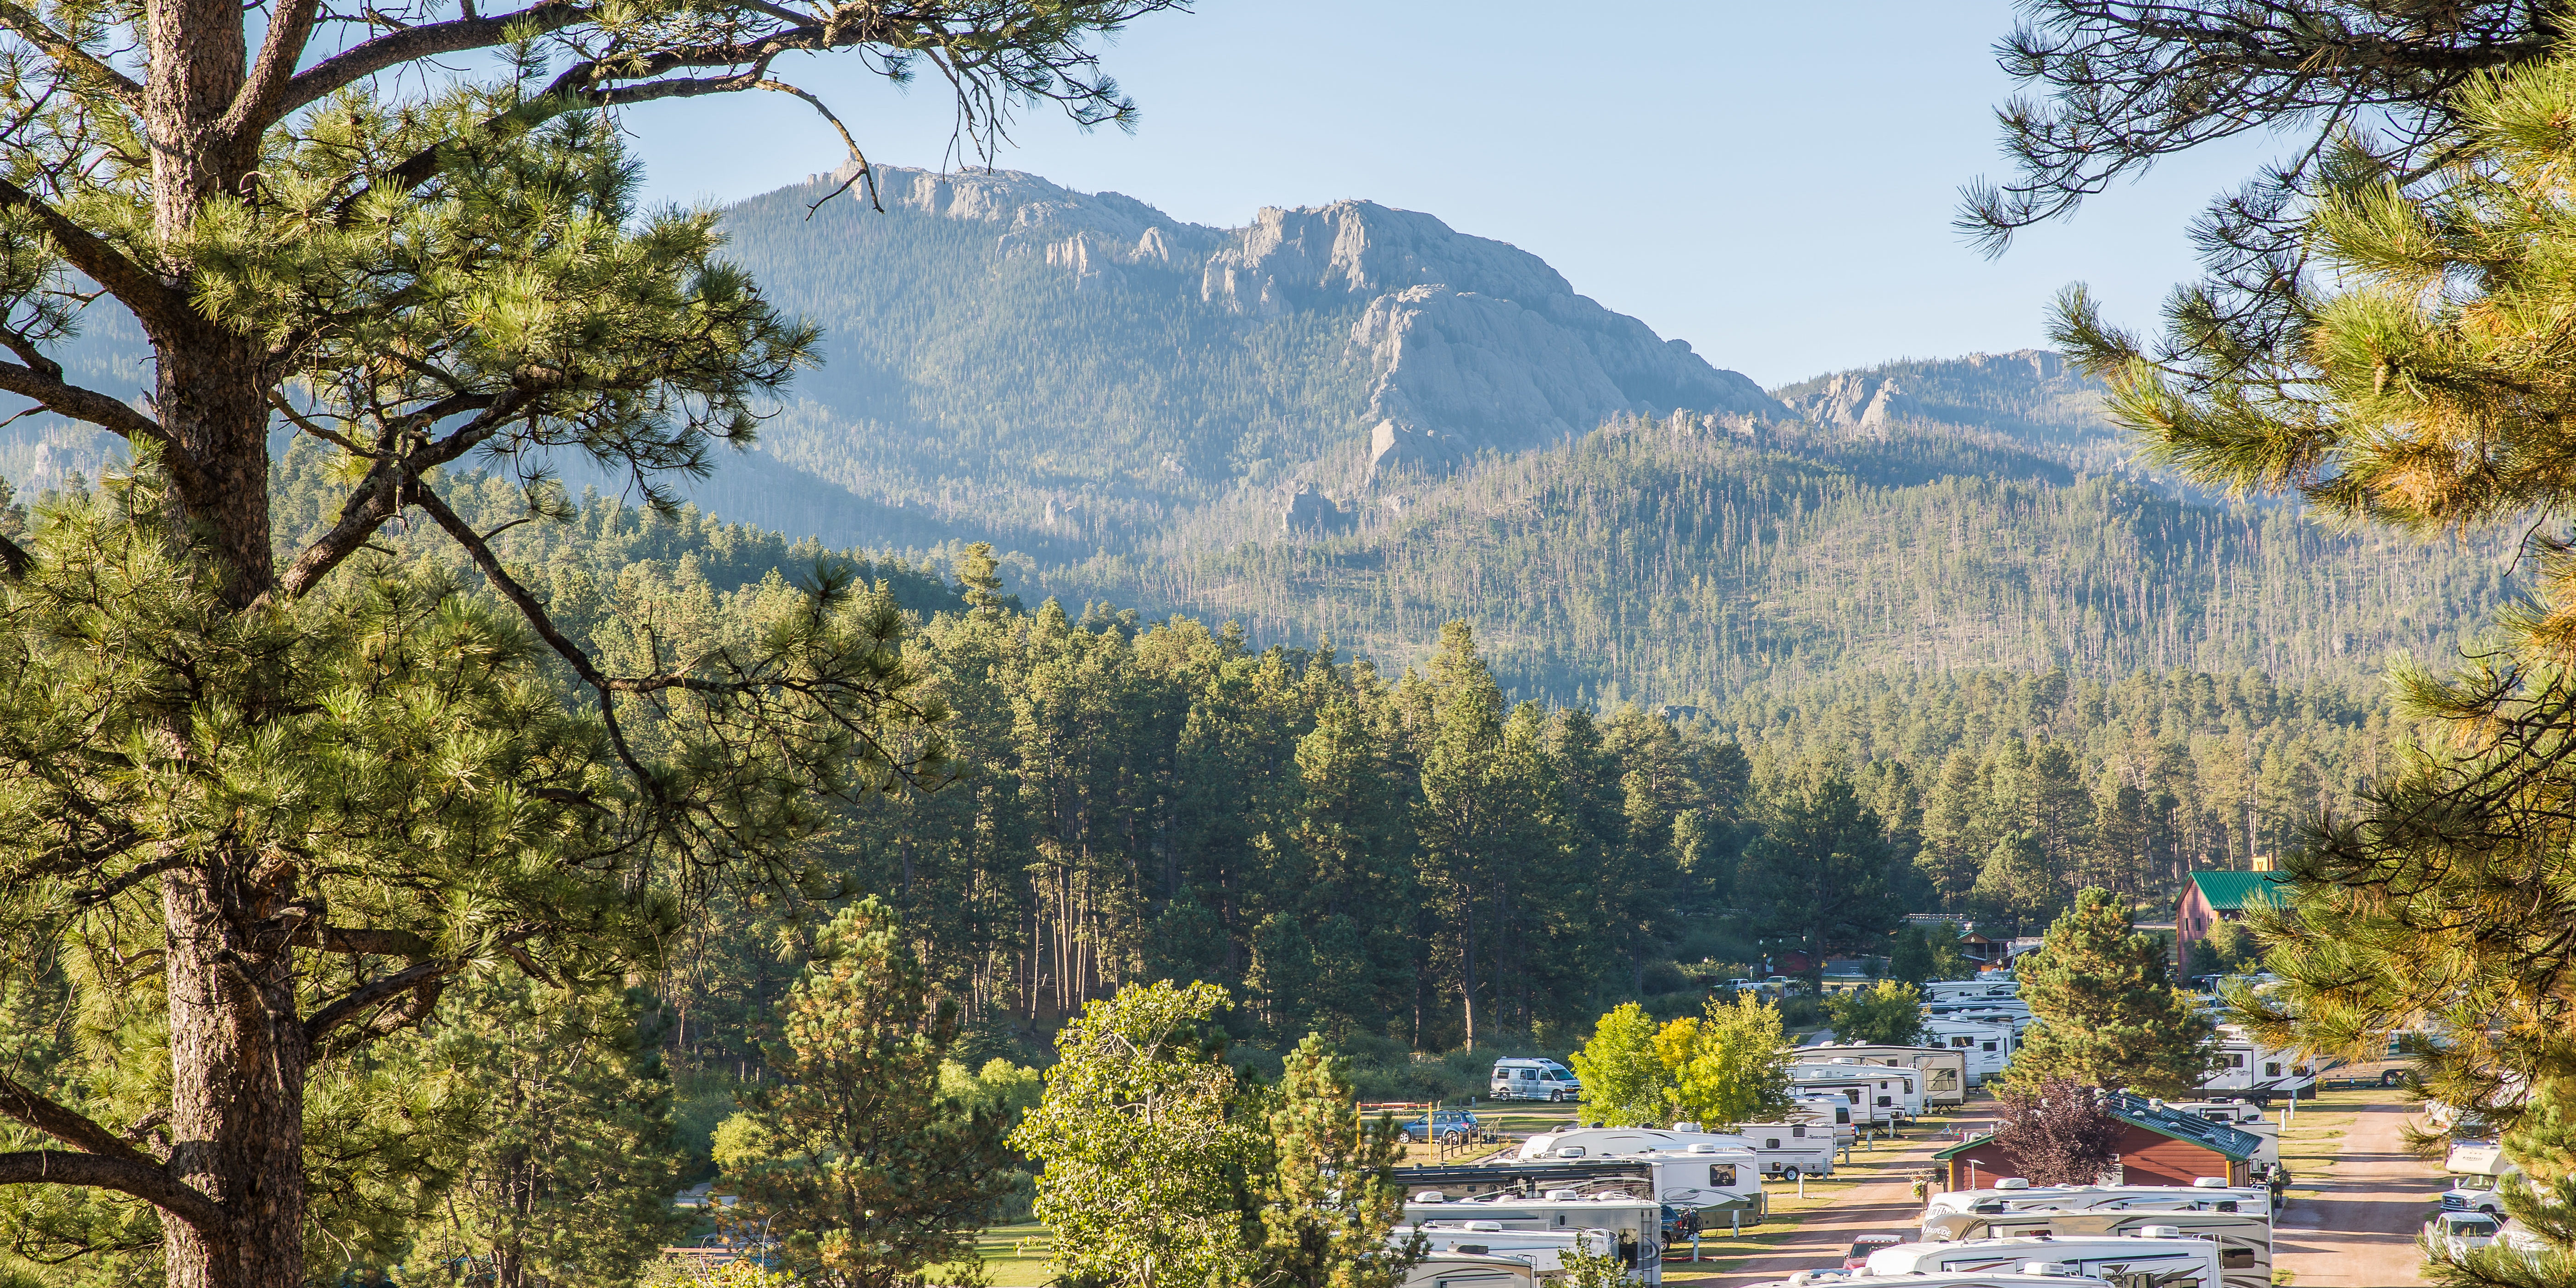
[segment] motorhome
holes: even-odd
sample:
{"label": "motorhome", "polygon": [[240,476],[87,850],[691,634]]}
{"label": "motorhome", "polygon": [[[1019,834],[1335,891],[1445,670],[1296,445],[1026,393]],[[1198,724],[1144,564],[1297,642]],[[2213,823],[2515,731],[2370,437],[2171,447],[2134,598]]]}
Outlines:
{"label": "motorhome", "polygon": [[1496,1100],[1541,1100],[1560,1103],[1580,1099],[1582,1088],[1577,1076],[1556,1060],[1539,1058],[1504,1058],[1496,1061],[1491,1072],[1488,1092]]}
{"label": "motorhome", "polygon": [[2206,1238],[2189,1237],[2176,1227],[2158,1224],[2127,1236],[2099,1238],[1994,1238],[1963,1242],[1920,1242],[1899,1244],[1870,1253],[1865,1266],[1873,1277],[2018,1269],[2038,1263],[2129,1288],[2218,1288],[2222,1280],[2220,1245]]}
{"label": "motorhome", "polygon": [[2251,1040],[2238,1025],[2221,1026],[2214,1071],[2203,1079],[2201,1089],[2214,1095],[2252,1101],[2263,1106],[2275,1097],[2304,1098],[2314,1093],[2315,1077],[2309,1066],[2296,1059],[2292,1053],[2266,1048]]}
{"label": "motorhome", "polygon": [[2011,1026],[1953,1019],[1927,1019],[1923,1024],[1922,1039],[1927,1044],[1946,1047],[1960,1053],[1965,1061],[1968,1084],[1973,1087],[2001,1074],[2018,1046],[2018,1038]]}
{"label": "motorhome", "polygon": [[1921,1071],[1910,1066],[1873,1064],[1846,1054],[1823,1059],[1799,1058],[1787,1066],[1792,1085],[1824,1086],[1828,1081],[1856,1079],[1867,1085],[1860,1087],[1865,1103],[1879,1109],[1894,1109],[1900,1117],[1909,1120],[1922,1114],[1925,1104],[1922,1085],[1925,1080]]}
{"label": "motorhome", "polygon": [[2446,1159],[2445,1169],[2454,1183],[2440,1195],[2440,1206],[2446,1211],[2465,1211],[2495,1214],[2503,1210],[2498,1188],[2505,1177],[2519,1173],[2521,1169],[2504,1155],[2500,1145],[2493,1142],[2462,1142],[2453,1144]]}
{"label": "motorhome", "polygon": [[1465,1223],[1486,1234],[1534,1231],[1605,1231],[1636,1281],[1654,1286],[1662,1282],[1662,1205],[1655,1200],[1626,1194],[1602,1194],[1585,1198],[1572,1189],[1551,1190],[1536,1199],[1500,1194],[1451,1201],[1441,1190],[1415,1194],[1403,1207],[1405,1223]]}
{"label": "motorhome", "polygon": [[1452,1252],[1428,1253],[1408,1271],[1401,1288],[1534,1288],[1558,1276],[1542,1279],[1530,1260],[1520,1258]]}
{"label": "motorhome", "polygon": [[[1518,1283],[1548,1283],[1557,1278],[1567,1254],[1581,1248],[1603,1253],[1618,1248],[1617,1236],[1609,1229],[1506,1229],[1501,1222],[1485,1220],[1433,1220],[1393,1227],[1387,1239],[1389,1247],[1404,1248],[1419,1234],[1426,1262],[1448,1259],[1470,1273],[1444,1272],[1433,1278],[1409,1276],[1405,1288],[1431,1288],[1435,1285],[1475,1285],[1479,1288],[1499,1288]],[[1519,1268],[1522,1276],[1477,1277],[1501,1269],[1487,1264],[1498,1260]]]}
{"label": "motorhome", "polygon": [[1966,1053],[1945,1045],[1897,1046],[1848,1043],[1799,1048],[1801,1058],[1854,1058],[1863,1063],[1913,1068],[1922,1074],[1921,1091],[1925,1107],[1945,1107],[1965,1104],[1968,1084]]}
{"label": "motorhome", "polygon": [[2271,1282],[2272,1234],[2269,1191],[2256,1187],[2033,1187],[2016,1191],[1965,1191],[1936,1195],[1923,1216],[1922,1231],[1926,1240],[1948,1241],[2045,1236],[2055,1240],[2131,1236],[2150,1227],[2172,1227],[2187,1236],[2210,1239],[2217,1244],[2223,1288],[2268,1288]]}

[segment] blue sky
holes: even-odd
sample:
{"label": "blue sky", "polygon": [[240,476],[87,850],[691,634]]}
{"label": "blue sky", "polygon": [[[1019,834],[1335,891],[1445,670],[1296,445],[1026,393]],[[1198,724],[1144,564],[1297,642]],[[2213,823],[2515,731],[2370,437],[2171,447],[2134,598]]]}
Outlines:
{"label": "blue sky", "polygon": [[[2212,149],[2098,197],[2072,221],[2031,232],[2000,260],[1986,261],[1949,227],[1961,182],[2001,172],[1991,111],[2009,90],[1988,49],[2013,21],[2009,0],[1810,4],[1629,0],[1584,7],[1490,0],[1203,0],[1199,12],[1142,20],[1104,50],[1106,64],[1144,109],[1136,132],[1082,132],[1044,111],[1026,114],[997,163],[1086,191],[1122,191],[1193,222],[1236,226],[1257,209],[1359,197],[1432,213],[1460,230],[1509,242],[1547,258],[1580,290],[1768,386],[1869,362],[2040,345],[2046,302],[2068,281],[2089,281],[2117,319],[2147,323],[2166,289],[2192,271],[2185,223],[2211,194],[2239,182],[2283,143],[2264,136]],[[781,94],[648,106],[627,115],[658,199],[729,201],[800,180],[841,160],[838,139],[802,104]],[[952,118],[943,85],[893,89],[841,59],[779,69],[828,99],[876,161],[937,167],[948,149]]]}

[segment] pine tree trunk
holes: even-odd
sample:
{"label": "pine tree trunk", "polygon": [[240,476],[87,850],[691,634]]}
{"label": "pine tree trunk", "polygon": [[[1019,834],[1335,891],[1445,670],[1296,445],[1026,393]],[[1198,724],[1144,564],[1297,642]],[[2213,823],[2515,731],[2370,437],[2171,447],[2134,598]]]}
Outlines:
{"label": "pine tree trunk", "polygon": [[164,1223],[169,1288],[300,1288],[303,1282],[302,1230],[305,1208],[301,1110],[308,1052],[297,1010],[286,919],[272,915],[290,894],[190,867],[163,876],[172,1072],[170,1173],[223,1205],[230,1219],[229,1238],[210,1238],[175,1220]]}
{"label": "pine tree trunk", "polygon": [[1477,1033],[1477,1018],[1476,999],[1478,983],[1475,964],[1476,948],[1474,901],[1472,891],[1462,902],[1462,988],[1465,1036],[1465,1049],[1474,1051]]}

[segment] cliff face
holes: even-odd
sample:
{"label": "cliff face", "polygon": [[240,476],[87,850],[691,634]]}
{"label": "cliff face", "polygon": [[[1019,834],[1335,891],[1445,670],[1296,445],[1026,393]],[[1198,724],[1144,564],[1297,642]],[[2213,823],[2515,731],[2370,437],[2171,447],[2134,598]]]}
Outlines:
{"label": "cliff face", "polygon": [[1003,258],[1035,257],[1081,281],[1117,272],[1130,287],[1187,291],[1193,276],[1197,306],[1253,325],[1301,314],[1352,315],[1341,359],[1360,418],[1332,433],[1366,437],[1373,469],[1396,463],[1443,470],[1484,450],[1515,452],[1573,438],[1622,413],[1663,414],[1677,409],[1769,415],[1783,412],[1756,384],[1580,294],[1542,259],[1504,243],[1459,233],[1432,216],[1354,200],[1295,210],[1264,208],[1245,227],[1224,230],[1178,221],[1131,197],[1074,192],[1033,175],[1004,171],[947,175],[882,166],[877,183],[888,212],[993,225]]}

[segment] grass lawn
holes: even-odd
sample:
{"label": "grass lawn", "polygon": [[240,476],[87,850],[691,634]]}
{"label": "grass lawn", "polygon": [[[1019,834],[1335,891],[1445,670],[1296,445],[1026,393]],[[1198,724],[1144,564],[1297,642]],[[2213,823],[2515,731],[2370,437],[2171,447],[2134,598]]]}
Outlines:
{"label": "grass lawn", "polygon": [[[1046,1227],[1038,1222],[987,1228],[978,1236],[977,1248],[994,1288],[1035,1288],[1048,1282],[1054,1272],[1048,1257],[1052,1239]],[[941,1272],[934,1267],[926,1276],[929,1283],[941,1283]]]}

